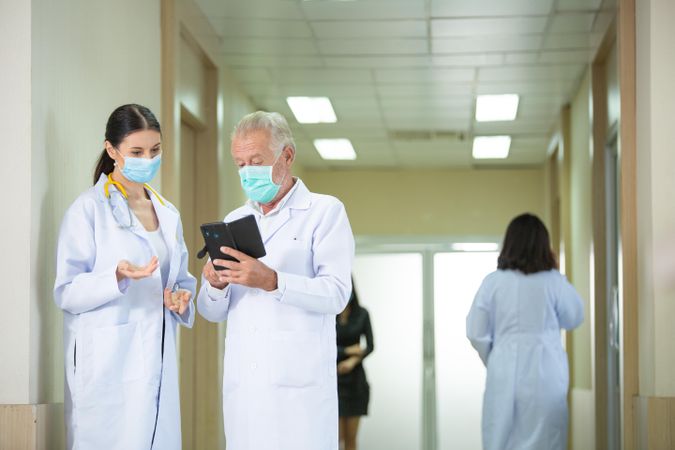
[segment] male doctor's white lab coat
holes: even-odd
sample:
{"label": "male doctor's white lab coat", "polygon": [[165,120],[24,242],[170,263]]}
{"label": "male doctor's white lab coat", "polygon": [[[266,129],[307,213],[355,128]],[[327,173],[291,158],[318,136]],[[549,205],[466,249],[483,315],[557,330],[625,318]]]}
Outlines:
{"label": "male doctor's white lab coat", "polygon": [[[134,228],[122,229],[115,217],[124,224],[128,223],[129,212],[126,200],[110,185],[110,203],[102,190],[107,178],[103,175],[96,185],[79,196],[65,214],[58,242],[57,271],[54,291],[56,304],[64,311],[65,379],[66,383],[65,408],[68,449],[163,450],[181,450],[181,434],[175,336],[177,322],[190,328],[194,321],[194,307],[192,301],[182,317],[163,307],[163,285],[159,267],[149,278],[136,281],[124,280],[118,284],[115,273],[118,262],[124,259],[140,266],[147,264],[155,252],[142,225],[134,218]],[[170,265],[167,286],[171,288],[176,283],[194,293],[197,281],[187,272],[188,257],[179,215],[174,207],[151,194],[152,200],[168,250]]]}
{"label": "male doctor's white lab coat", "polygon": [[499,270],[486,277],[477,294],[467,319],[467,336],[487,367],[487,377],[483,403],[482,422],[483,447],[487,450],[566,450],[568,413],[566,400],[569,378],[567,357],[561,343],[560,329],[573,329],[583,322],[583,301],[568,281],[556,270],[544,271],[528,275],[512,270]]}
{"label": "male doctor's white lab coat", "polygon": [[270,292],[232,284],[220,292],[205,281],[198,297],[198,311],[208,320],[215,322],[227,320],[223,385],[223,405],[225,432],[228,450],[338,450],[338,427],[335,316],[344,309],[351,293],[351,270],[354,253],[353,235],[343,205],[333,197],[311,193],[299,179],[277,210],[264,217],[251,202],[225,217],[228,222],[252,213],[257,218],[268,255],[260,260],[278,273],[278,291]]}

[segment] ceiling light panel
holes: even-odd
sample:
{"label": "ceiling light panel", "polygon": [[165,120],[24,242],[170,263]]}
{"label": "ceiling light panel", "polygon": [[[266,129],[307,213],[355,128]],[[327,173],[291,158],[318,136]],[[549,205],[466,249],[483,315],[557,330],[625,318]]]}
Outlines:
{"label": "ceiling light panel", "polygon": [[510,121],[515,120],[517,113],[519,101],[519,96],[516,94],[503,94],[501,95],[481,95],[477,96],[476,105],[476,112],[475,117],[478,122],[498,121]]}
{"label": "ceiling light panel", "polygon": [[329,98],[325,97],[288,97],[287,102],[293,113],[296,119],[300,123],[308,124],[325,123],[333,123],[337,122],[337,118]]}
{"label": "ceiling light panel", "polygon": [[356,153],[350,140],[341,138],[339,139],[315,139],[314,144],[315,148],[324,160],[352,160],[356,159]]}
{"label": "ceiling light panel", "polygon": [[478,136],[474,138],[472,154],[474,159],[504,159],[508,157],[510,148],[511,140],[511,136]]}

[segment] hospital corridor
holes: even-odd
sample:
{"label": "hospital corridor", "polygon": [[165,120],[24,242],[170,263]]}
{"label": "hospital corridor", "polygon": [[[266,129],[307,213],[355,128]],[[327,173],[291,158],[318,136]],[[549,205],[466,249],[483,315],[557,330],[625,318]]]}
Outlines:
{"label": "hospital corridor", "polygon": [[675,450],[675,17],[674,0],[0,0],[0,178],[5,200],[0,236],[3,316],[0,331],[0,450]]}

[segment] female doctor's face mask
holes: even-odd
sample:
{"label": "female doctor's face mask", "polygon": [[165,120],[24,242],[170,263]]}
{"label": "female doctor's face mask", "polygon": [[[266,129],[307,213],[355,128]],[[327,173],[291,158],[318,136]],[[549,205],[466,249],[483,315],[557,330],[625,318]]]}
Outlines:
{"label": "female doctor's face mask", "polygon": [[155,177],[161,165],[161,154],[159,154],[150,159],[139,157],[132,157],[124,156],[120,154],[124,159],[124,165],[121,170],[122,173],[128,180],[139,183],[147,183]]}
{"label": "female doctor's face mask", "polygon": [[247,165],[240,168],[239,173],[242,187],[247,197],[253,201],[262,204],[270,203],[277,195],[285,178],[278,184],[274,183],[272,175],[274,166],[283,152],[283,150],[277,157],[271,166],[263,166]]}

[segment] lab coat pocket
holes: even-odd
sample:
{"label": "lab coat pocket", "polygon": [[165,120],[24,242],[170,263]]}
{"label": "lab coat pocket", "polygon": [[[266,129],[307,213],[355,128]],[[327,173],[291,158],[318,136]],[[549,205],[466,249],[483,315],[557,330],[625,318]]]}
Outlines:
{"label": "lab coat pocket", "polygon": [[96,384],[113,384],[129,382],[143,378],[145,374],[145,359],[143,353],[142,335],[138,323],[127,323],[129,324],[97,328],[93,330],[93,368],[92,381]]}
{"label": "lab coat pocket", "polygon": [[319,333],[307,331],[286,331],[273,334],[270,348],[272,365],[270,371],[272,385],[288,387],[307,387],[317,385],[322,383],[325,372],[321,363],[322,359]]}

